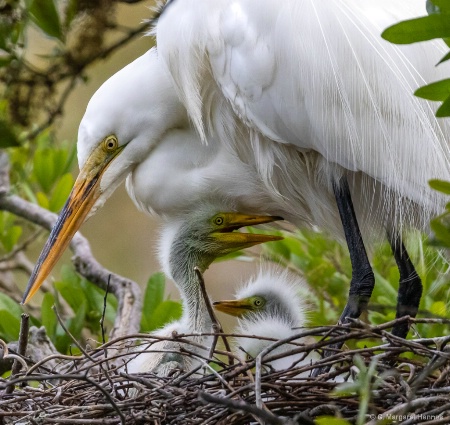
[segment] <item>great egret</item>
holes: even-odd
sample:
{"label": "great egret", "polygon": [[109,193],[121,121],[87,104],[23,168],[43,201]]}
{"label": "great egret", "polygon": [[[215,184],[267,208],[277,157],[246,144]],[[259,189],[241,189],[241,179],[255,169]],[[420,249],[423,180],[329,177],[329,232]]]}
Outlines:
{"label": "great egret", "polygon": [[[213,305],[216,310],[238,317],[238,325],[233,332],[242,335],[257,336],[255,337],[237,337],[234,345],[242,347],[241,358],[246,361],[247,356],[253,359],[265,349],[275,342],[270,339],[280,340],[292,337],[299,333],[299,329],[307,324],[306,315],[308,308],[299,291],[302,289],[303,284],[302,280],[286,271],[275,268],[263,268],[256,277],[250,280],[245,286],[238,290],[234,300],[226,300],[214,302]],[[288,343],[275,348],[269,355],[270,356],[286,353],[285,357],[266,363],[276,370],[284,370],[294,366],[309,363],[312,359],[310,355],[305,358],[305,353],[287,355],[295,346]],[[308,339],[304,338],[291,341],[297,343],[306,343]]]}
{"label": "great egret", "polygon": [[[401,272],[401,282],[397,315],[416,314],[423,287],[401,242],[401,232],[408,226],[425,228],[430,217],[444,205],[445,199],[427,187],[428,178],[450,179],[449,150],[444,137],[445,123],[437,123],[430,104],[411,95],[414,88],[430,79],[437,79],[432,63],[438,62],[440,52],[434,45],[397,47],[384,42],[378,35],[385,26],[416,10],[420,0],[410,0],[407,7],[400,0],[335,0],[331,1],[220,0],[214,1],[172,0],[162,13],[156,28],[158,51],[152,49],[109,79],[93,96],[80,126],[78,141],[78,159],[81,170],[69,199],[41,254],[24,295],[24,302],[28,301],[43,281],[85,218],[103,203],[127,175],[127,190],[139,207],[167,216],[194,208],[198,201],[207,197],[225,198],[233,202],[239,210],[280,215],[297,225],[314,224],[337,234],[342,222],[353,265],[349,302],[341,318],[358,316],[370,297],[375,281],[358,226],[369,239],[387,231]],[[405,337],[408,328],[394,328],[395,333]],[[210,144],[203,147],[197,133]]]}
{"label": "great egret", "polygon": [[[233,0],[174,0],[167,2],[160,15],[155,29],[158,51],[174,79],[176,88],[197,130],[205,141],[210,130],[221,136],[220,141],[239,151],[246,144],[247,153],[257,165],[264,181],[272,185],[275,192],[283,193],[288,186],[290,194],[301,191],[304,175],[294,173],[299,156],[309,156],[309,163],[314,172],[313,179],[334,192],[353,266],[349,301],[341,317],[358,317],[370,297],[374,284],[374,278],[357,222],[371,226],[378,221],[388,234],[401,275],[397,315],[416,314],[423,287],[401,241],[402,229],[412,223],[426,226],[430,215],[442,208],[444,200],[427,186],[430,177],[450,179],[450,150],[446,139],[448,124],[437,121],[429,104],[412,96],[414,89],[438,75],[434,65],[443,56],[439,43],[398,47],[382,40],[379,33],[387,26],[400,20],[426,13],[424,0],[378,0],[304,0]],[[366,207],[373,212],[368,222],[358,216]],[[365,199],[353,208],[352,197],[357,191]],[[392,331],[405,337],[408,328],[402,325]],[[248,130],[251,135],[243,141],[236,128]],[[372,191],[380,184],[381,201]],[[311,205],[319,196],[314,196],[306,202]],[[312,217],[319,225],[323,225],[320,217]]]}
{"label": "great egret", "polygon": [[[183,306],[183,313],[180,320],[169,324],[162,329],[154,333],[155,336],[171,338],[174,332],[181,334],[199,334],[212,332],[212,324],[194,267],[198,267],[203,273],[217,257],[264,242],[279,240],[281,237],[264,234],[238,233],[233,231],[245,226],[272,222],[282,218],[274,216],[261,216],[247,215],[230,212],[219,212],[213,204],[199,204],[198,209],[168,222],[164,225],[160,241],[160,259],[166,274],[173,279],[180,292]],[[194,346],[174,340],[163,340],[146,346],[149,352],[136,353],[127,366],[128,372],[133,373],[152,372],[160,376],[167,376],[175,369],[190,371],[199,363],[193,355],[180,354],[180,346],[201,355],[206,355]],[[211,341],[211,337],[199,335],[187,339],[207,347]]]}

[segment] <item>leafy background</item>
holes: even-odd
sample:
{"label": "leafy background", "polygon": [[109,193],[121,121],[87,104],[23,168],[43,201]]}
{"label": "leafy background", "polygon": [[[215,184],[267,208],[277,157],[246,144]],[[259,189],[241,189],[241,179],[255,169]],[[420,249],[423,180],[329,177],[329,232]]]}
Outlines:
{"label": "leafy background", "polygon": [[[117,24],[117,9],[108,2],[88,2],[69,0],[64,5],[52,0],[35,0],[19,1],[9,0],[0,3],[0,147],[7,150],[10,156],[12,192],[55,212],[61,208],[72,186],[75,163],[75,140],[66,141],[58,136],[58,126],[70,110],[64,108],[68,95],[77,87],[89,82],[87,70],[94,62],[103,60],[112,45],[132,31]],[[350,262],[346,248],[315,229],[282,234],[286,239],[263,246],[263,256],[289,268],[307,281],[309,289],[303,294],[311,306],[310,325],[334,324],[344,307],[351,275]],[[60,352],[77,351],[57,321],[51,306],[56,305],[63,315],[67,327],[77,339],[100,339],[101,331],[99,323],[104,301],[103,291],[76,275],[70,263],[65,262],[53,286],[47,287],[39,306],[30,307],[32,324],[45,326],[50,337]],[[23,290],[23,271],[29,272],[28,248],[40,249],[47,235],[32,225],[3,210],[0,214],[0,279],[2,290],[0,294],[0,338],[9,341],[17,339],[22,308],[17,302]],[[416,232],[408,238],[407,245],[424,285],[424,295],[420,308],[421,317],[448,317],[449,303],[449,287],[447,251],[450,246],[450,201],[445,210],[430,223],[436,235],[428,240]],[[391,42],[402,44],[441,38],[448,44],[450,39],[450,4],[443,0],[427,1],[428,15],[414,20],[402,22],[386,30],[382,36]],[[372,256],[376,283],[367,318],[372,324],[394,319],[399,274],[389,246],[381,245]],[[180,303],[165,296],[165,278],[160,272],[149,277],[144,289],[145,307],[141,323],[141,331],[148,332],[181,315]],[[418,89],[414,95],[442,103],[437,113],[441,117],[450,116],[450,78]],[[46,38],[44,53],[39,56],[39,66],[29,60],[30,33]],[[419,325],[412,332],[413,336],[431,337],[450,333],[447,325]],[[116,305],[113,297],[108,297],[105,317],[107,328],[112,326]],[[432,188],[450,196],[450,182],[431,181]],[[247,262],[259,260],[259,255],[239,253],[239,259]],[[448,52],[440,62],[450,59]],[[113,43],[107,41],[110,33]]]}

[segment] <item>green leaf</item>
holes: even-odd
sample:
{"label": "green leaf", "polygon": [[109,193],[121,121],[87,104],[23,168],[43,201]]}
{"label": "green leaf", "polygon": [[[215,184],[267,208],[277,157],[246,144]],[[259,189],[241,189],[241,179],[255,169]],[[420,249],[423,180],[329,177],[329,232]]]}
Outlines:
{"label": "green leaf", "polygon": [[52,193],[49,204],[49,208],[51,211],[58,212],[63,206],[66,201],[74,183],[72,175],[68,173],[63,175],[63,176],[57,183]]}
{"label": "green leaf", "polygon": [[162,302],[164,298],[165,284],[165,277],[163,273],[155,273],[150,277],[146,287],[143,303],[144,307],[141,320],[141,329],[145,332],[155,329],[152,325],[152,316],[158,305]]}
{"label": "green leaf", "polygon": [[321,416],[316,419],[315,422],[318,425],[351,425],[349,424],[351,423],[344,419],[340,418],[333,417],[327,416]]}
{"label": "green leaf", "polygon": [[381,37],[395,44],[408,44],[438,38],[450,37],[450,15],[433,14],[431,15],[417,18],[400,22],[387,28],[381,35]]}
{"label": "green leaf", "polygon": [[12,226],[8,228],[4,231],[4,232],[0,237],[2,243],[6,251],[9,252],[12,250],[17,243],[22,233],[22,228],[19,226]]}
{"label": "green leaf", "polygon": [[445,181],[436,179],[433,179],[429,181],[429,182],[430,187],[436,190],[445,194],[450,195],[450,182]]}
{"label": "green leaf", "polygon": [[41,316],[42,324],[46,329],[48,336],[53,340],[55,336],[56,332],[57,324],[58,324],[56,315],[52,308],[55,303],[54,295],[48,292],[44,294],[43,299],[41,306]]}
{"label": "green leaf", "polygon": [[67,265],[63,265],[61,268],[61,274],[62,280],[67,282],[71,284],[72,286],[77,287],[81,287],[81,279],[77,274],[72,267]]}
{"label": "green leaf", "polygon": [[79,338],[83,329],[87,312],[87,300],[84,300],[81,304],[80,303],[75,311],[76,312],[75,316],[68,321],[68,328],[70,332],[75,338]]}
{"label": "green leaf", "polygon": [[21,145],[20,144],[16,135],[9,125],[4,120],[0,120],[0,148],[16,147]]}
{"label": "green leaf", "polygon": [[20,316],[18,317],[12,314],[9,310],[5,309],[0,309],[0,315],[1,319],[0,324],[0,333],[2,337],[8,341],[12,341],[17,340],[19,336],[20,326]]}
{"label": "green leaf", "polygon": [[443,63],[449,60],[450,58],[450,52],[449,52],[436,64],[438,65]]}
{"label": "green leaf", "polygon": [[49,205],[50,203],[48,197],[42,192],[40,191],[36,193],[36,198],[39,206],[40,206],[46,209],[49,209]]}
{"label": "green leaf", "polygon": [[439,316],[444,317],[446,316],[446,303],[445,303],[442,301],[436,301],[431,305],[430,309],[429,309],[431,313]]}
{"label": "green leaf", "polygon": [[379,273],[375,270],[374,273],[378,288],[376,289],[380,290],[381,288],[382,293],[390,299],[394,299],[395,300],[397,296],[397,292],[392,286],[392,284]]}
{"label": "green leaf", "polygon": [[65,171],[68,154],[68,151],[64,149],[54,149],[56,150],[52,150],[53,161],[54,165],[55,175],[56,178],[65,174]]}
{"label": "green leaf", "polygon": [[31,20],[42,30],[48,35],[62,40],[62,34],[60,21],[58,13],[55,4],[53,0],[33,0],[30,5],[29,10]]}
{"label": "green leaf", "polygon": [[7,295],[3,293],[0,293],[0,309],[8,311],[20,321],[20,317],[23,311],[19,304]]}
{"label": "green leaf", "polygon": [[450,94],[450,79],[445,79],[429,84],[425,86],[421,87],[415,91],[414,95],[421,98],[434,101],[444,101]]}
{"label": "green leaf", "polygon": [[68,303],[74,312],[78,311],[80,305],[87,302],[84,292],[81,289],[80,285],[74,285],[70,282],[64,281],[58,281],[60,282],[55,282],[55,286],[62,296]]}
{"label": "green leaf", "polygon": [[66,2],[65,15],[65,20],[64,24],[65,28],[69,28],[72,21],[76,16],[78,11],[78,0],[69,0]]}
{"label": "green leaf", "polygon": [[45,193],[49,192],[55,180],[55,174],[53,157],[50,149],[40,149],[36,151],[33,161],[33,166],[34,174],[39,184]]}
{"label": "green leaf", "polygon": [[450,115],[450,95],[442,104],[438,109],[435,114],[437,118],[449,117]]}
{"label": "green leaf", "polygon": [[168,323],[177,320],[181,317],[182,313],[182,307],[180,302],[170,301],[172,300],[167,300],[160,303],[155,310],[152,315],[150,325],[150,329],[144,331],[147,332],[152,331],[161,328]]}
{"label": "green leaf", "polygon": [[446,247],[450,247],[450,229],[446,226],[440,222],[436,220],[432,220],[431,223],[431,228],[434,232],[435,236],[439,243]]}

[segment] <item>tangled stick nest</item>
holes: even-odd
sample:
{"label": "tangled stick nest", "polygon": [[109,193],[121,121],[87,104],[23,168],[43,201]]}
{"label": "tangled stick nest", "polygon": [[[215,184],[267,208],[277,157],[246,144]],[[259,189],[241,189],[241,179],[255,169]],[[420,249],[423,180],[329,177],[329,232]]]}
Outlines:
{"label": "tangled stick nest", "polygon": [[[383,418],[402,417],[402,424],[450,424],[450,352],[446,346],[450,336],[428,339],[402,340],[387,332],[394,322],[373,327],[355,320],[348,328],[331,326],[299,330],[297,337],[314,336],[316,342],[306,345],[292,343],[292,349],[283,355],[305,352],[305,357],[314,350],[321,352],[326,345],[343,341],[354,346],[356,341],[370,340],[370,347],[339,350],[334,354],[315,363],[300,364],[284,371],[273,371],[263,363],[275,358],[268,349],[265,355],[247,362],[240,361],[228,352],[220,349],[215,350],[212,359],[208,361],[209,349],[204,347],[203,366],[191,373],[175,372],[172,377],[161,378],[151,374],[129,376],[126,367],[138,340],[146,346],[160,339],[141,334],[118,338],[80,356],[50,356],[21,372],[0,381],[0,424],[7,424],[227,424],[247,424],[251,423],[278,424],[313,424],[314,418],[324,415],[340,416],[355,424],[364,392],[369,390],[370,398],[365,423],[375,424]],[[317,365],[331,365],[331,371],[314,378],[309,375]],[[186,343],[183,355],[198,356],[198,349],[190,348],[184,335],[177,335]],[[410,319],[412,323],[443,323],[438,319]],[[346,392],[334,391],[338,385],[354,386]],[[354,384],[341,384],[347,378]],[[361,357],[359,363],[355,361],[355,354]]]}

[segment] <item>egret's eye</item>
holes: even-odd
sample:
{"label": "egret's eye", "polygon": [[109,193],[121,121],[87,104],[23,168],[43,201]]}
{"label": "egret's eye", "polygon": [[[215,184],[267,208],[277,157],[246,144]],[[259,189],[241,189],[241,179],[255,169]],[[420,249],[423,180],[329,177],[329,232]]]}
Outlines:
{"label": "egret's eye", "polygon": [[214,219],[214,223],[215,225],[219,225],[219,226],[223,224],[224,222],[224,221],[223,217],[219,216]]}
{"label": "egret's eye", "polygon": [[112,152],[116,150],[118,146],[118,140],[115,136],[111,135],[104,139],[103,144],[103,149],[107,152]]}
{"label": "egret's eye", "polygon": [[262,304],[262,300],[258,299],[255,299],[254,301],[254,305],[257,307],[261,306]]}

